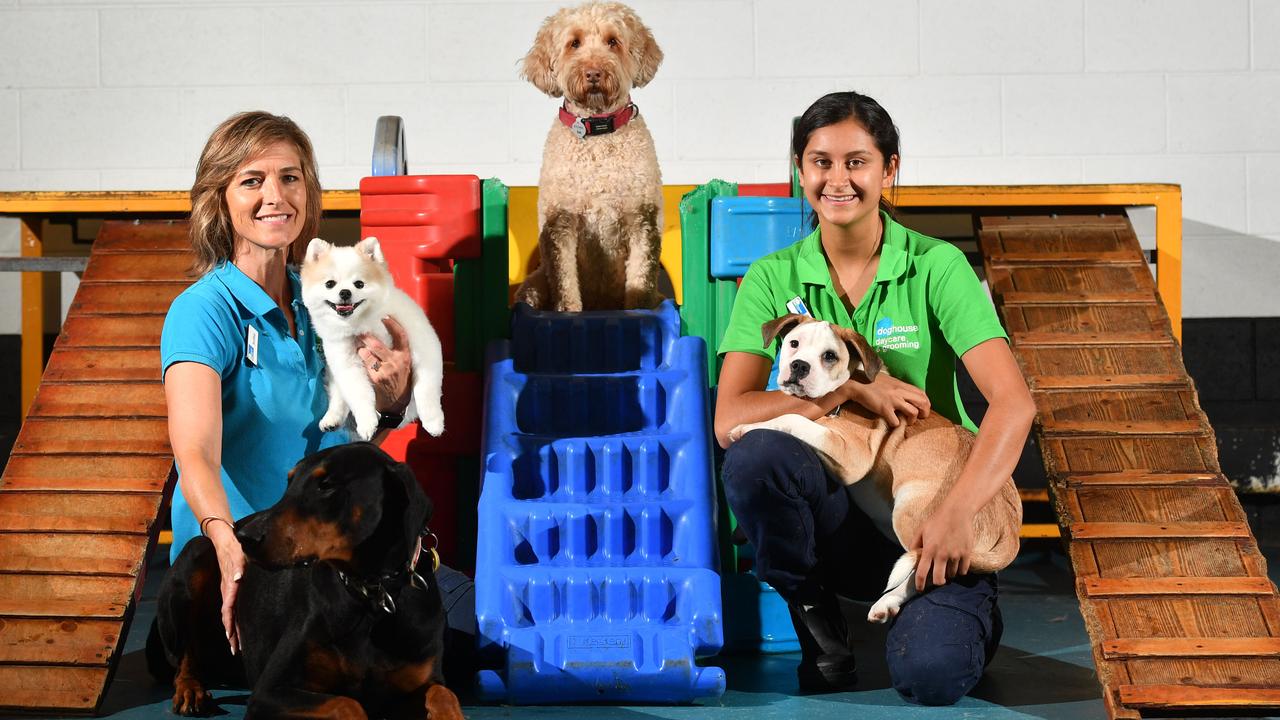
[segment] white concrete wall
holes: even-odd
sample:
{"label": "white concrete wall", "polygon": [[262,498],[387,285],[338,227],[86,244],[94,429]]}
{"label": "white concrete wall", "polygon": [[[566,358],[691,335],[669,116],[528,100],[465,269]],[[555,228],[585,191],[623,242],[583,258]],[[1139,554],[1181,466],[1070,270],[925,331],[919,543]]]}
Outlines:
{"label": "white concrete wall", "polygon": [[[887,107],[902,129],[904,184],[1176,182],[1185,192],[1187,316],[1280,315],[1280,292],[1271,276],[1280,259],[1280,48],[1280,2],[1273,0],[634,0],[667,54],[653,84],[634,94],[653,130],[667,183],[698,183],[714,177],[743,181],[784,180],[789,120],[822,92],[850,88],[871,93]],[[381,2],[0,0],[0,190],[186,189],[203,140],[218,121],[237,110],[261,108],[294,116],[314,139],[326,188],[352,188],[368,170],[375,117],[395,113],[406,118],[412,172],[473,172],[515,185],[535,184],[542,143],[557,104],[517,79],[517,66],[541,21],[559,2],[432,2],[397,0]],[[17,332],[10,315],[0,321],[0,332]],[[0,227],[0,246],[14,232]]]}

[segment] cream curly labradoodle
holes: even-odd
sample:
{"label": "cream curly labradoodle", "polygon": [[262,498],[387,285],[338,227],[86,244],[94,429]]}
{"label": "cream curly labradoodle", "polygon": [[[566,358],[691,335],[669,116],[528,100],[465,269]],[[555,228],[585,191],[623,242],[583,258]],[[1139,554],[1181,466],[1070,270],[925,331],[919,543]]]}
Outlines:
{"label": "cream curly labradoodle", "polygon": [[652,79],[664,55],[651,34],[632,9],[617,2],[592,2],[561,10],[545,20],[523,62],[521,75],[550,97],[565,97],[545,143],[539,186],[540,267],[531,272],[515,298],[536,308],[564,311],[651,308],[659,301],[657,286],[662,220],[662,183],[653,140],[630,95],[631,89],[642,87]]}

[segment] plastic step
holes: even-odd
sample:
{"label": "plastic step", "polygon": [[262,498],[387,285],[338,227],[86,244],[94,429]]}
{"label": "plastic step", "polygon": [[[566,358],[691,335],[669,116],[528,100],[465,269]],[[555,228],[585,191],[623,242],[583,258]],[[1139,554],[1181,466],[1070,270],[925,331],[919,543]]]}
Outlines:
{"label": "plastic step", "polygon": [[477,616],[484,669],[476,677],[481,698],[517,704],[584,702],[683,702],[724,693],[725,677],[720,667],[698,667],[697,658],[718,653],[723,643],[720,582],[716,569],[715,514],[704,343],[699,337],[680,337],[679,315],[669,302],[656,310],[565,314],[532,311],[521,305],[513,315],[512,340],[495,342],[489,347],[485,400],[483,469],[476,582]]}

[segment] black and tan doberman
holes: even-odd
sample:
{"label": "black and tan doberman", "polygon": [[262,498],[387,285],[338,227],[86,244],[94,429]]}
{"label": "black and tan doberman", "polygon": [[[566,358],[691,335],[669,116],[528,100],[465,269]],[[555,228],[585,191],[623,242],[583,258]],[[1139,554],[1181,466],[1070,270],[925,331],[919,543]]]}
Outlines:
{"label": "black and tan doberman", "polygon": [[433,570],[434,551],[421,549],[432,506],[408,468],[370,443],[356,443],[323,450],[304,459],[291,470],[285,494],[275,506],[238,521],[235,529],[248,560],[235,606],[242,653],[232,657],[220,620],[220,572],[213,546],[206,537],[195,538],[183,549],[162,585],[148,656],[157,677],[171,673],[175,688],[173,711],[182,715],[205,714],[212,709],[209,684],[245,679],[251,690],[246,717],[396,717],[453,720],[463,717],[456,696],[443,684],[442,659],[446,619]]}

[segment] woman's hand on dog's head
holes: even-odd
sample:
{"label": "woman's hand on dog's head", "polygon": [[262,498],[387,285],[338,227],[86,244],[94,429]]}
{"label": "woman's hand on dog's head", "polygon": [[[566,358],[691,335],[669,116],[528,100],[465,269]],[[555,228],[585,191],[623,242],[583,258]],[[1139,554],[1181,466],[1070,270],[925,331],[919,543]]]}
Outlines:
{"label": "woman's hand on dog's head", "polygon": [[385,317],[382,321],[390,334],[392,343],[390,348],[373,335],[363,334],[357,340],[357,351],[375,391],[378,412],[402,413],[409,404],[412,375],[412,357],[407,333],[401,324],[393,318]]}
{"label": "woman's hand on dog's head", "polygon": [[246,558],[230,523],[215,523],[209,525],[208,532],[215,548],[221,575],[221,594],[222,598],[221,617],[225,633],[233,655],[239,653],[240,639],[235,619],[234,607],[239,586],[245,568]]}

